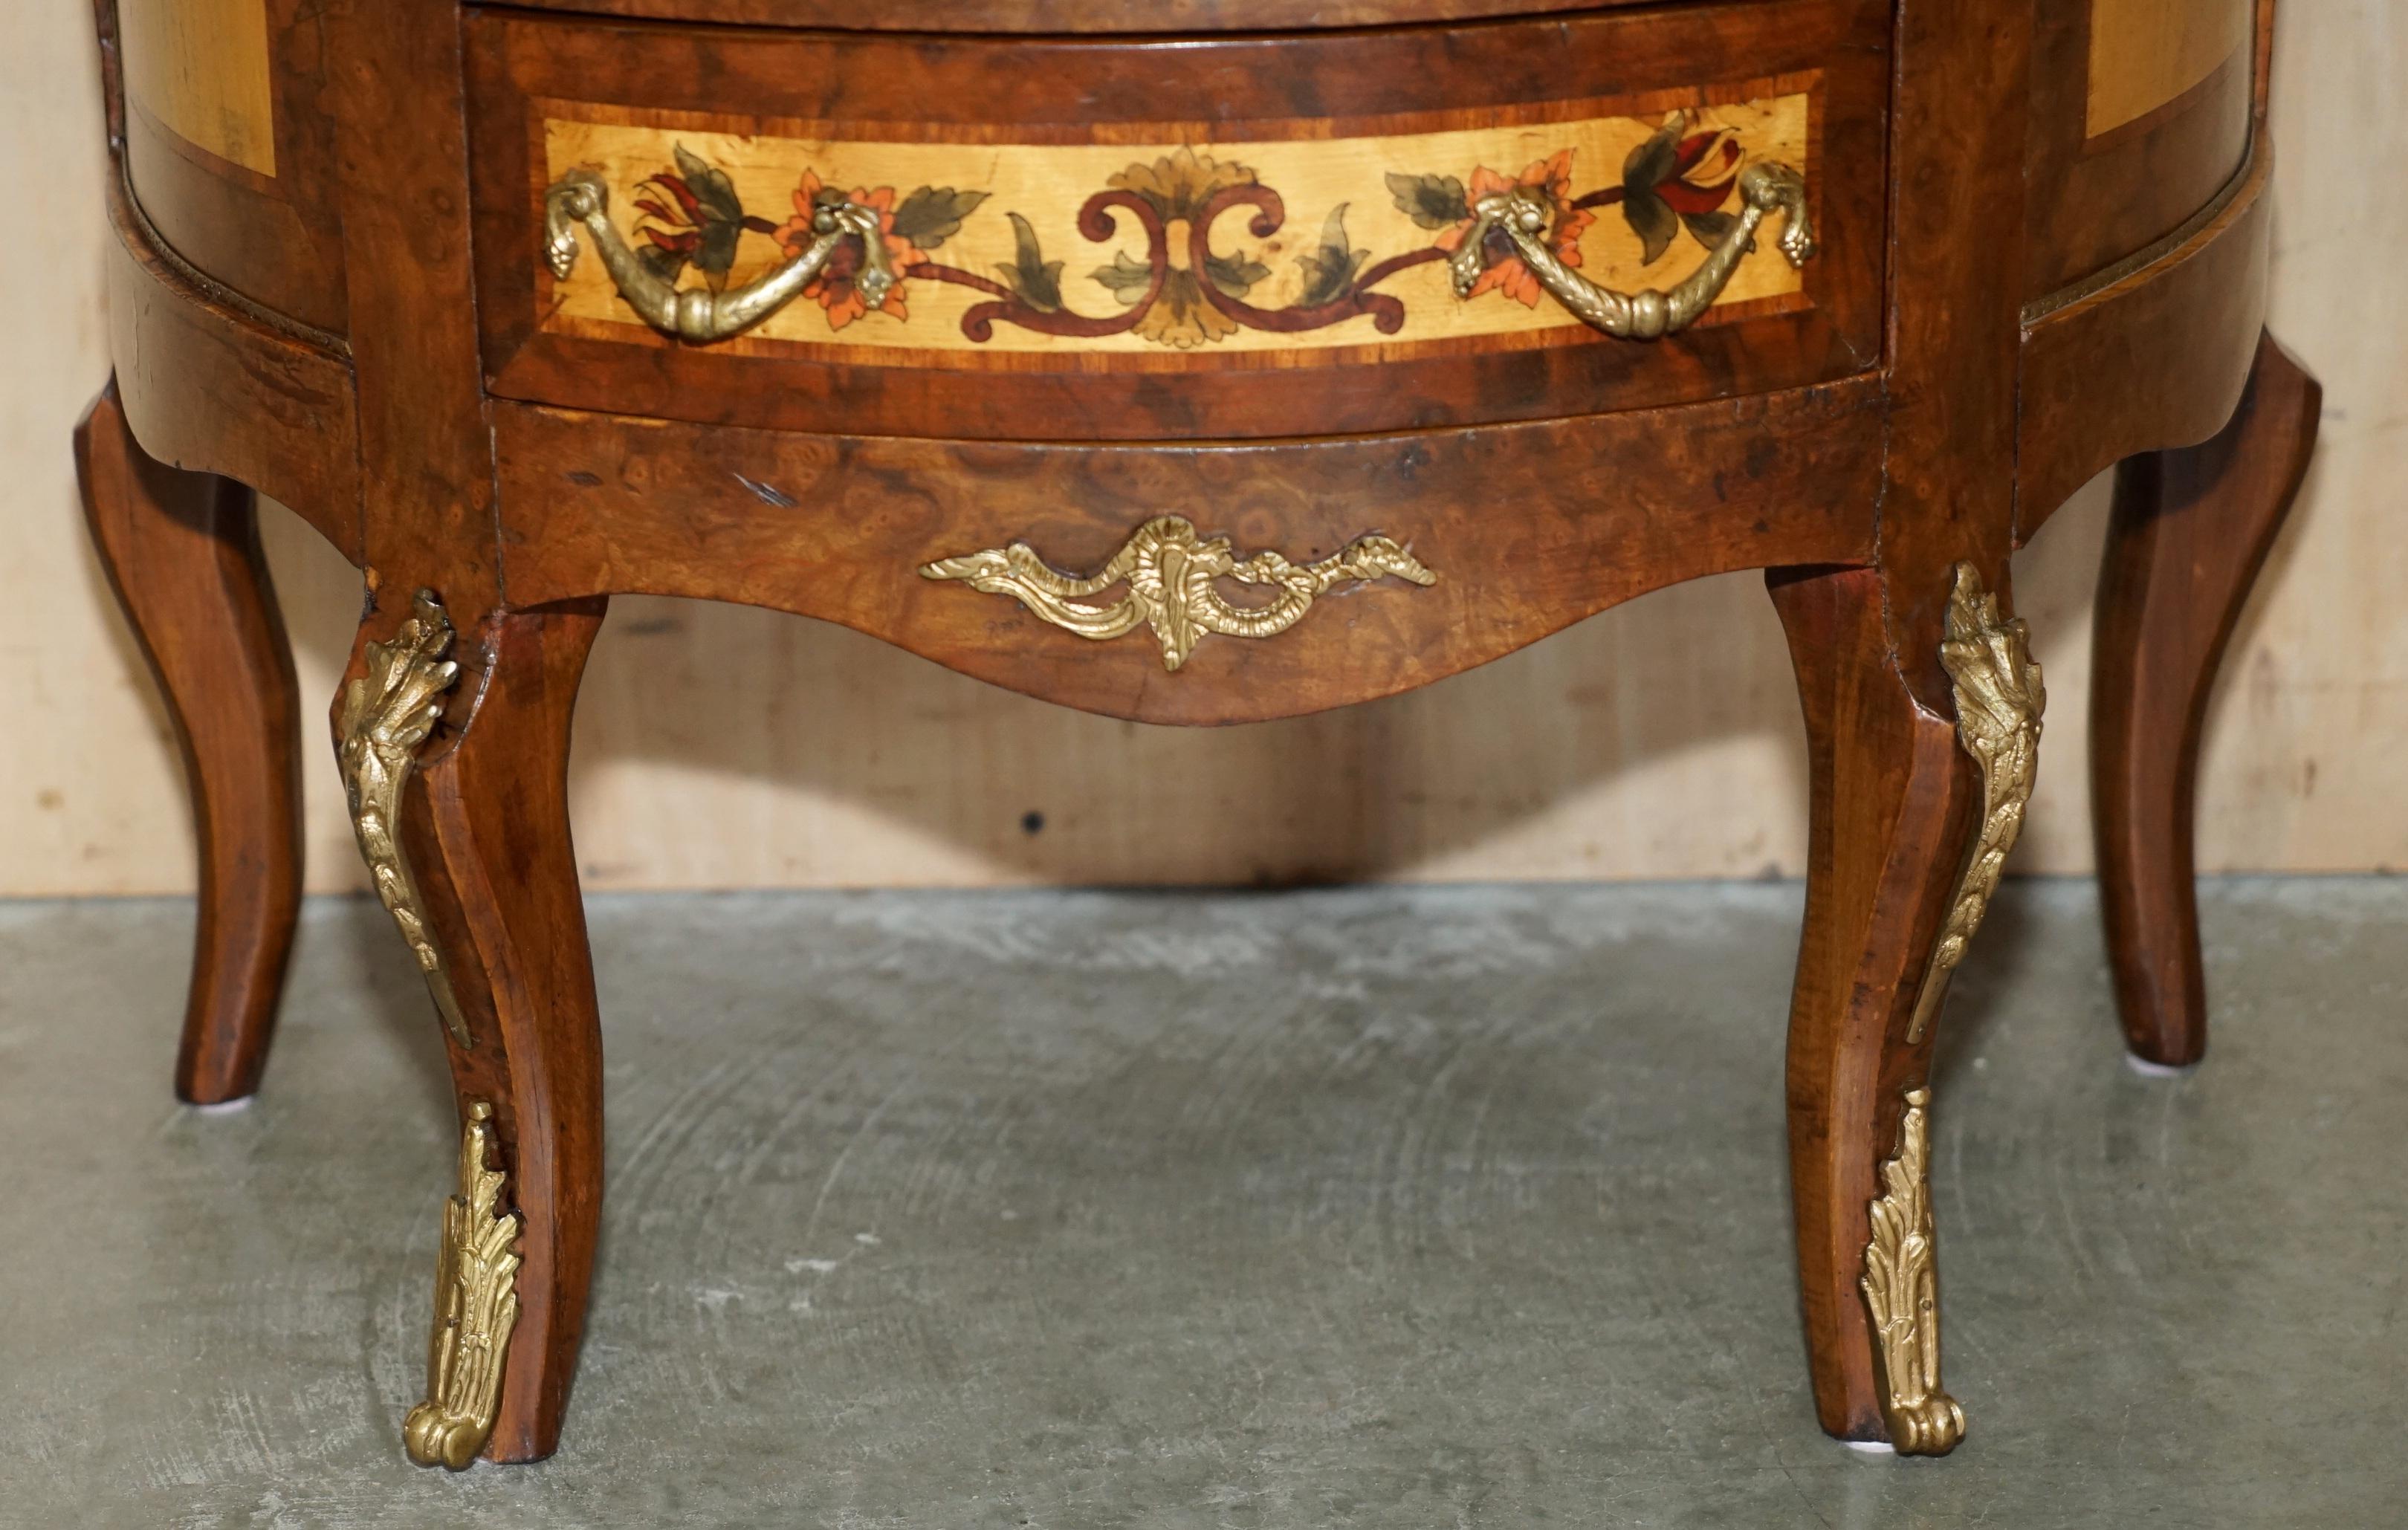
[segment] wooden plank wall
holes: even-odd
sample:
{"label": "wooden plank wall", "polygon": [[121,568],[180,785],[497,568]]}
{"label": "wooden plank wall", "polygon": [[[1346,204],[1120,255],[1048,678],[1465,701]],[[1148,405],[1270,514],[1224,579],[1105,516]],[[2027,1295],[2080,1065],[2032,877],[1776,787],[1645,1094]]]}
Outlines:
{"label": "wooden plank wall", "polygon": [[[767,613],[634,598],[619,602],[595,658],[578,738],[575,792],[580,849],[593,889],[808,885],[1734,877],[1797,873],[1803,845],[1802,740],[1779,631],[1755,577],[1740,576],[1663,592],[1476,673],[1398,700],[1291,723],[1212,732],[1150,730],[1076,715],[982,687],[851,633]],[[2356,871],[2408,865],[2408,797],[2398,787],[2408,741],[2408,539],[2397,535],[2408,463],[2408,273],[2366,253],[2408,246],[2408,204],[2384,194],[2381,168],[2408,157],[2408,29],[2386,23],[2390,0],[2325,0],[2285,7],[2278,51],[2275,328],[2328,384],[2325,450],[2241,630],[2214,715],[2201,794],[2203,868]],[[11,353],[42,362],[0,369],[0,481],[7,484],[11,553],[0,569],[0,895],[177,893],[192,886],[190,822],[161,710],[83,541],[66,448],[72,420],[106,374],[100,285],[102,148],[84,7],[33,6],[0,67],[1,200],[53,250],[44,302],[22,308]],[[2053,694],[2039,796],[2017,867],[2079,873],[2090,865],[2083,766],[2089,588],[2105,506],[2097,483],[2018,562],[2018,585]],[[331,696],[358,604],[353,576],[296,521],[277,513],[267,530],[308,697]],[[322,752],[308,775],[311,885],[344,890],[361,882],[334,772]]]}

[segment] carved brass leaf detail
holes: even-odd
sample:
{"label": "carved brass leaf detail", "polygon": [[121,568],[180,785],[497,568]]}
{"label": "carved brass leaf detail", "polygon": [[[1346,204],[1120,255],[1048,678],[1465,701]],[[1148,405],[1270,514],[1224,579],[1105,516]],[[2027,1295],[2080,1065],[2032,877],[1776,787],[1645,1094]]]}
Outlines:
{"label": "carved brass leaf detail", "polygon": [[2028,625],[2021,619],[2000,621],[1997,602],[1970,564],[1957,564],[1940,659],[1954,681],[1959,744],[1977,761],[1983,777],[1985,804],[1981,827],[1934,950],[1909,1031],[1909,1043],[1921,1041],[1973,934],[1977,930],[2000,884],[2006,857],[2018,838],[2034,784],[2045,694],[2039,665],[2029,657]]}
{"label": "carved brass leaf detail", "polygon": [[1941,1388],[1939,1318],[1936,1295],[1936,1230],[1928,1195],[1928,1091],[1919,1088],[1907,1092],[1897,1152],[1881,1169],[1885,1192],[1870,1206],[1870,1232],[1860,1285],[1871,1323],[1885,1413],[1894,1449],[1904,1454],[1945,1454],[1962,1439],[1966,1428],[1962,1408]]}
{"label": "carved brass leaf detail", "polygon": [[429,1346],[426,1398],[410,1411],[404,1429],[409,1459],[418,1464],[464,1470],[482,1449],[494,1427],[507,1351],[519,1309],[514,1282],[521,1257],[512,1250],[521,1231],[518,1215],[496,1209],[507,1176],[485,1166],[493,1140],[491,1106],[482,1100],[470,1103],[461,1138],[458,1191],[447,1201]]}
{"label": "carved brass leaf detail", "polygon": [[442,697],[457,679],[457,665],[446,659],[455,632],[434,593],[422,590],[393,642],[366,645],[366,674],[347,685],[338,722],[338,760],[357,839],[377,892],[421,968],[451,1037],[465,1049],[473,1041],[456,1003],[439,951],[428,930],[421,895],[398,836],[398,815],[403,790],[415,765],[416,753],[442,714]]}
{"label": "carved brass leaf detail", "polygon": [[[1166,670],[1178,671],[1207,634],[1259,639],[1277,635],[1297,622],[1319,596],[1338,583],[1394,577],[1426,587],[1438,578],[1393,538],[1376,535],[1361,536],[1330,556],[1301,566],[1268,550],[1239,560],[1227,537],[1202,538],[1185,518],[1166,515],[1144,522],[1098,573],[1084,579],[1056,573],[1025,542],[932,562],[919,569],[929,579],[966,581],[978,591],[1014,597],[1040,619],[1083,637],[1101,641],[1149,625],[1161,644]],[[1213,587],[1221,578],[1278,591],[1276,598],[1262,606],[1233,605]],[[1124,597],[1109,606],[1082,603],[1115,584],[1125,584]]]}

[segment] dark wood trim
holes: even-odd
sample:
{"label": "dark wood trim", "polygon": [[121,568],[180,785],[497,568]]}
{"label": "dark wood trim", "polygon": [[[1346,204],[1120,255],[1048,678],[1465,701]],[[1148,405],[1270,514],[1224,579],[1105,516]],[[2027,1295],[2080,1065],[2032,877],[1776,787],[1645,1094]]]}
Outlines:
{"label": "dark wood trim", "polygon": [[2193,872],[2197,764],[2210,696],[2226,645],[2308,469],[2318,430],[2322,390],[2271,336],[2264,336],[2242,403],[2223,431],[2196,448],[2139,455],[2122,464],[2097,595],[2091,701],[2091,779],[2101,903],[2120,1014],[2132,1052],[2162,1066],[2199,1063],[2206,1049],[2207,1011]]}
{"label": "dark wood trim", "polygon": [[371,597],[398,624],[417,587],[436,588],[463,625],[478,622],[502,600],[494,549],[491,442],[480,384],[469,255],[469,212],[461,193],[468,171],[459,16],[450,7],[367,4],[333,12],[326,22],[332,66],[347,87],[336,94],[340,211],[348,240],[348,327],[357,372],[360,508]]}
{"label": "dark wood trim", "polygon": [[[1955,0],[1947,6],[1905,6],[1899,18],[1890,230],[1890,427],[1880,542],[1894,652],[1910,689],[1926,708],[1942,716],[1953,713],[1952,693],[1937,658],[1954,564],[1971,559],[1992,590],[2002,590],[2013,529],[2021,266],[2020,219],[2000,220],[2000,210],[2019,207],[2025,195],[2021,158],[2030,91],[2028,0]],[[1967,230],[1990,230],[1998,236],[1968,237]]]}
{"label": "dark wood trim", "polygon": [[2255,77],[2271,12],[2260,12],[2260,43],[2168,106],[2093,138],[2088,133],[2089,0],[2058,0],[2033,7],[2034,55],[2027,163],[2031,194],[2026,216],[2027,260],[2022,296],[2028,302],[2058,291],[2164,238],[2203,206],[2239,172],[2250,142],[2258,91]]}
{"label": "dark wood trim", "polygon": [[76,432],[75,448],[89,531],[108,577],[164,697],[179,742],[194,806],[198,854],[199,918],[175,1086],[179,1098],[206,1105],[247,1097],[260,1085],[303,889],[298,701],[292,656],[257,536],[254,494],[231,479],[173,468],[149,456],[133,438],[112,387],[98,398]]}
{"label": "dark wood trim", "polygon": [[2235,90],[2234,74],[2248,76],[2254,70],[2257,50],[2253,43],[2242,48],[2196,83],[2151,111],[2083,140],[2082,152],[2086,157],[2111,153],[2133,140],[2148,136],[2171,122],[2203,108],[2211,109]]}
{"label": "dark wood trim", "polygon": [[123,102],[116,0],[94,0],[101,18],[105,89],[108,92],[111,130],[144,213],[164,249],[248,300],[315,330],[340,333],[345,323],[343,241],[331,190],[334,135],[320,100],[330,89],[324,71],[322,7],[305,0],[266,0],[270,31],[270,71],[277,172],[272,178],[228,162],[170,132],[138,106]]}
{"label": "dark wood trim", "polygon": [[131,177],[121,158],[114,185],[122,197],[115,206],[124,223],[147,249],[146,252],[209,301],[231,309],[255,323],[349,362],[350,345],[340,334],[322,329],[270,307],[229,287],[184,258],[151,221],[135,194]]}
{"label": "dark wood trim", "polygon": [[[2248,179],[2214,219],[2178,250],[2088,296],[2050,312],[2023,331],[2017,454],[2017,546],[2029,539],[2076,489],[2116,462],[2140,452],[2191,445],[2215,434],[2233,412],[2256,354],[2266,303],[2272,143],[2260,138]],[[2113,392],[2102,397],[2102,379],[2111,379]]]}
{"label": "dark wood trim", "polygon": [[890,0],[869,7],[853,0],[520,0],[528,8],[606,14],[620,17],[800,28],[943,34],[1182,34],[1354,28],[1549,14],[1645,5],[1657,0]]}
{"label": "dark wood trim", "polygon": [[267,494],[301,515],[355,565],[364,561],[357,508],[358,487],[352,373],[342,355],[265,327],[186,281],[150,243],[122,188],[112,182],[108,198],[117,236],[108,253],[109,317],[119,393],[126,420],[146,451],[169,465],[227,477]]}
{"label": "dark wood trim", "polygon": [[2264,139],[2253,138],[2251,150],[2239,172],[2210,202],[2164,238],[2070,286],[2026,304],[2020,317],[2027,329],[2067,307],[2089,298],[2182,251],[2204,232],[2217,224],[2233,204],[2258,185],[2258,160]]}

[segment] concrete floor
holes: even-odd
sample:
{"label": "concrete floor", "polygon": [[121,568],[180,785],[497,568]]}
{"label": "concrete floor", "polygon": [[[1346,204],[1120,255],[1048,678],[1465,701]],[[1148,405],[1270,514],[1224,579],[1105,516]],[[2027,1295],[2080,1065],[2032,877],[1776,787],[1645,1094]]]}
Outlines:
{"label": "concrete floor", "polygon": [[372,905],[311,906],[266,1093],[235,1114],[177,1108],[165,1089],[191,919],[180,903],[0,905],[0,1523],[12,1526],[2388,1526],[2408,1523],[2408,1343],[2400,1322],[2408,1213],[2399,1128],[2408,1090],[2408,881],[2223,882],[2205,900],[2219,1032],[2203,1071],[2149,1080],[2121,1065],[2086,884],[2012,884],[1955,989],[1939,1078],[1935,1152],[1950,1384],[1972,1420],[1969,1443],[1942,1462],[1856,1455],[1816,1432],[1804,1387],[1783,1168],[1780,1038],[1799,894],[1784,885],[1182,894],[597,898],[593,920],[609,1040],[609,1192],[592,1323],[566,1448],[548,1465],[444,1476],[405,1465],[398,1424],[420,1390],[435,1225],[454,1142],[435,1026],[397,941]]}

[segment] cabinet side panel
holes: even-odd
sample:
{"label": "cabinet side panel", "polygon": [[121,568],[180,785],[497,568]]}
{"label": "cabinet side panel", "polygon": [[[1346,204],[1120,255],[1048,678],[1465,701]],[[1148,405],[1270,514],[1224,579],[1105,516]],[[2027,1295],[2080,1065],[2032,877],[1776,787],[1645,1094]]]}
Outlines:
{"label": "cabinet side panel", "polygon": [[120,24],[128,101],[185,141],[232,164],[271,179],[277,170],[266,0],[120,0]]}
{"label": "cabinet side panel", "polygon": [[2243,52],[2249,36],[2253,0],[2092,0],[2086,135],[2095,138],[2172,104]]}

